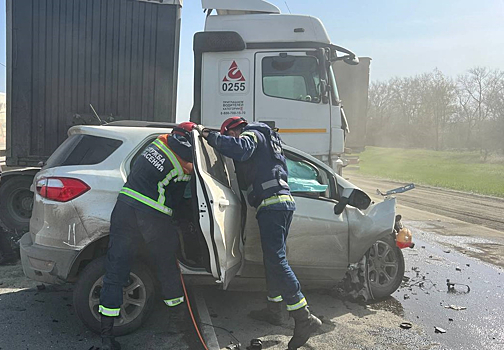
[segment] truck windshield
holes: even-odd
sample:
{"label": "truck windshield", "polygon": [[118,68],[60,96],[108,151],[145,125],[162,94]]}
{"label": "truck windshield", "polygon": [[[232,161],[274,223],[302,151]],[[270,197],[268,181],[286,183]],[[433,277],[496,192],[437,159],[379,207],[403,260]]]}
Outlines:
{"label": "truck windshield", "polygon": [[320,103],[320,78],[318,68],[318,62],[315,57],[303,56],[279,55],[281,56],[264,57],[262,61],[262,77],[263,91],[265,95],[272,97],[295,100],[314,103]]}

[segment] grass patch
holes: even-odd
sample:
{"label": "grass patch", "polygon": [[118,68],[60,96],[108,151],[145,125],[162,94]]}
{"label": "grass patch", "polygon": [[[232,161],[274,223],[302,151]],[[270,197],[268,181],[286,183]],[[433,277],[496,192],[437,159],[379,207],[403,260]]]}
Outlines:
{"label": "grass patch", "polygon": [[366,151],[360,154],[360,173],[378,177],[446,188],[495,196],[504,197],[504,164],[482,163],[478,152],[466,152],[438,151],[415,149],[399,149],[375,147],[366,147]]}

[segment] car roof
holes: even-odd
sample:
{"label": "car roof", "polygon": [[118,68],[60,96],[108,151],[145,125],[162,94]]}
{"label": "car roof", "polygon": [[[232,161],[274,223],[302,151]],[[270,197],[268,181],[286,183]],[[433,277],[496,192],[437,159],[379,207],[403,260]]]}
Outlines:
{"label": "car roof", "polygon": [[142,122],[138,123],[126,123],[129,125],[123,125],[122,123],[116,124],[110,123],[106,125],[77,125],[69,129],[68,135],[83,134],[118,139],[124,141],[138,142],[140,140],[150,135],[157,134],[164,134],[171,133],[172,129],[172,126],[177,124],[164,123],[150,124],[149,126],[145,126],[149,122]]}
{"label": "car roof", "polygon": [[108,127],[112,126],[133,127],[145,127],[166,128],[172,128],[178,125],[177,123],[161,122],[150,121],[130,120],[122,120],[118,121],[115,121],[102,125]]}

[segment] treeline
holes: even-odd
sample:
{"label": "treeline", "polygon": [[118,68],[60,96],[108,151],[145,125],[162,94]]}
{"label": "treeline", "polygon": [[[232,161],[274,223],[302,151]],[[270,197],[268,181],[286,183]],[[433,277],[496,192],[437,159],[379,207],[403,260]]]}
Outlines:
{"label": "treeline", "polygon": [[437,69],[432,72],[412,77],[400,78],[393,78],[387,81],[374,82],[370,85],[368,104],[367,145],[388,147],[421,148],[440,150],[454,149],[459,150],[479,150],[485,161],[489,153],[504,153],[504,71],[477,67],[455,78],[447,76]]}

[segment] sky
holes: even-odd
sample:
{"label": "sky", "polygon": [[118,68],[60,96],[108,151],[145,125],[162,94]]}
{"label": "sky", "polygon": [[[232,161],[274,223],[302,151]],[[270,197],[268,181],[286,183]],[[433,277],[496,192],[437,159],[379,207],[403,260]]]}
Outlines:
{"label": "sky", "polygon": [[[454,77],[475,66],[482,66],[494,69],[504,69],[504,0],[373,0],[320,0],[316,1],[286,0],[269,0],[285,13],[304,14],[321,18],[333,43],[348,48],[360,56],[372,57],[371,80],[387,80],[396,76],[411,76],[431,71],[436,68],[446,74]],[[177,120],[187,120],[192,104],[192,84],[193,66],[192,37],[195,32],[203,30],[205,17],[202,11],[200,0],[184,0],[182,15]],[[0,74],[0,93],[5,91],[6,60],[5,29],[5,0],[0,0]]]}

